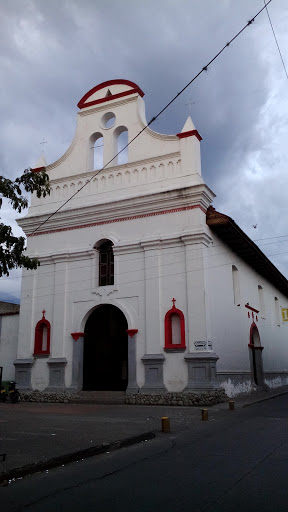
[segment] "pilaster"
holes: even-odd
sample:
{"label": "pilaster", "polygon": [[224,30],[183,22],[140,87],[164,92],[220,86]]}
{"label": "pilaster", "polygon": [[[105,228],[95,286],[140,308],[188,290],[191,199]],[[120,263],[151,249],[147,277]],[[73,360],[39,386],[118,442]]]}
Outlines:
{"label": "pilaster", "polygon": [[83,386],[83,363],[84,343],[84,339],[85,333],[81,332],[71,333],[73,340],[73,344],[72,367],[72,381],[70,389],[74,391],[78,391],[82,390]]}
{"label": "pilaster", "polygon": [[161,263],[160,258],[160,243],[159,239],[154,241],[140,243],[144,249],[144,267],[145,271],[144,275],[145,281],[145,318],[146,340],[146,352],[152,354],[159,351],[161,348],[160,344],[161,336],[160,321],[162,321],[160,313],[160,267]]}
{"label": "pilaster", "polygon": [[145,368],[145,384],[141,389],[141,393],[154,393],[156,394],[161,393],[165,393],[167,390],[164,384],[163,379],[163,366],[165,359],[164,354],[146,354],[141,358]]}
{"label": "pilaster", "polygon": [[134,394],[138,392],[138,388],[136,372],[136,342],[138,329],[127,329],[128,339],[128,383],[126,391],[127,394]]}
{"label": "pilaster", "polygon": [[183,241],[185,249],[186,290],[187,300],[187,308],[188,314],[187,319],[188,341],[187,345],[190,352],[194,352],[196,348],[195,343],[202,343],[208,350],[207,329],[207,316],[205,296],[205,286],[204,249],[209,245],[211,238],[204,231],[188,235],[188,234],[181,237]]}
{"label": "pilaster", "polygon": [[54,263],[54,285],[53,308],[52,332],[51,355],[54,358],[60,358],[64,356],[64,337],[66,317],[66,293],[68,256],[66,257],[61,255],[57,259],[57,255],[53,257]]}
{"label": "pilaster", "polygon": [[35,358],[28,358],[26,359],[18,359],[14,361],[15,371],[15,379],[17,388],[21,391],[27,390],[31,391],[32,389],[31,379],[32,371],[32,367],[35,362]]}
{"label": "pilaster", "polygon": [[192,353],[187,353],[184,359],[188,366],[188,383],[185,389],[186,392],[208,391],[220,388],[217,378],[216,364],[218,357],[214,352],[206,350],[208,351],[199,351]]}
{"label": "pilaster", "polygon": [[60,392],[65,390],[65,367],[67,363],[67,359],[63,357],[64,358],[50,358],[47,362],[49,369],[49,385],[45,391],[49,392],[53,391],[54,392]]}

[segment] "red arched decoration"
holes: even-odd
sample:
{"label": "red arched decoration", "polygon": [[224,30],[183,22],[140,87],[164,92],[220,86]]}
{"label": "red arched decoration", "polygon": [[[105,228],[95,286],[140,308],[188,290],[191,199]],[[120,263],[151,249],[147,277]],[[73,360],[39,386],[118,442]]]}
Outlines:
{"label": "red arched decoration", "polygon": [[[80,109],[100,103],[106,102],[125,96],[137,93],[142,97],[144,96],[144,92],[140,89],[138,85],[128,80],[122,79],[116,79],[104,82],[96,86],[86,93],[77,104],[78,108]],[[98,99],[93,101],[87,101],[94,93],[104,88],[114,85],[120,85],[118,84],[128,85],[132,89],[116,94],[112,94],[103,98]]]}
{"label": "red arched decoration", "polygon": [[[265,347],[261,346],[261,341],[259,331],[257,326],[254,321],[251,325],[250,327],[249,342],[248,347],[254,350],[263,350],[264,348]],[[254,345],[253,338],[253,331],[255,328],[258,334],[260,344],[258,345]]]}
{"label": "red arched decoration", "polygon": [[[173,298],[172,300],[173,304],[172,308],[166,313],[164,323],[165,321],[165,349],[186,349],[185,342],[185,323],[184,316],[183,312],[175,307],[176,300]],[[181,343],[173,343],[172,334],[172,315],[178,315],[180,322],[180,329]]]}
{"label": "red arched decoration", "polygon": [[[45,317],[45,310],[43,310],[42,313],[43,315],[41,320],[36,324],[35,331],[34,354],[33,353],[34,356],[45,355],[50,355],[50,334],[51,328],[50,323]],[[43,348],[43,338],[44,328],[48,329],[47,330],[47,340],[46,347]]]}

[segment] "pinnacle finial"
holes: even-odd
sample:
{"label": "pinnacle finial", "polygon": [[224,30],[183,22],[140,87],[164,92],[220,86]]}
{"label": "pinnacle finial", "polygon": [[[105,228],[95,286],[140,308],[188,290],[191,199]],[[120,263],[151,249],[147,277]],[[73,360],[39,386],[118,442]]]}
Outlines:
{"label": "pinnacle finial", "polygon": [[189,132],[190,131],[195,130],[195,127],[191,118],[190,115],[189,115],[182,129],[181,133],[185,132]]}

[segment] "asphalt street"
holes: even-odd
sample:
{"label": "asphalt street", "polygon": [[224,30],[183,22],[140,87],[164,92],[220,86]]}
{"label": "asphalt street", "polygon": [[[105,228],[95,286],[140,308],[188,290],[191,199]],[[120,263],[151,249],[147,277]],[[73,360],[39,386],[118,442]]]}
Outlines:
{"label": "asphalt street", "polygon": [[287,471],[288,453],[288,396],[284,395],[278,398],[233,411],[220,410],[207,422],[199,422],[187,430],[174,431],[170,434],[157,434],[156,439],[114,452],[108,453],[11,482],[9,486],[0,488],[1,511],[59,511],[63,509],[74,511],[130,512],[162,510],[166,512],[197,512],[272,511],[286,511],[288,500]]}

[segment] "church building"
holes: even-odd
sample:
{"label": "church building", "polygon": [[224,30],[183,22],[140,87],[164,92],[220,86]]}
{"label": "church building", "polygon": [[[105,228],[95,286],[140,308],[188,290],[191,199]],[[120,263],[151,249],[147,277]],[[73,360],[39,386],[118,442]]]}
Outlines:
{"label": "church building", "polygon": [[36,271],[23,270],[18,349],[15,365],[17,386],[23,390],[78,392],[82,390],[122,390],[129,394],[164,394],[168,392],[212,392],[223,387],[230,397],[257,388],[281,386],[288,383],[288,334],[287,329],[288,281],[230,217],[216,211],[211,205],[215,196],[201,176],[200,135],[189,116],[180,134],[171,135],[161,134],[146,128],[144,93],[135,83],[127,80],[111,80],[94,87],[78,103],[76,138],[63,156],[48,166],[42,157],[34,171],[45,169],[50,178],[51,194],[43,199],[33,195],[27,216],[17,221],[28,237],[28,255],[39,259],[40,265]]}

